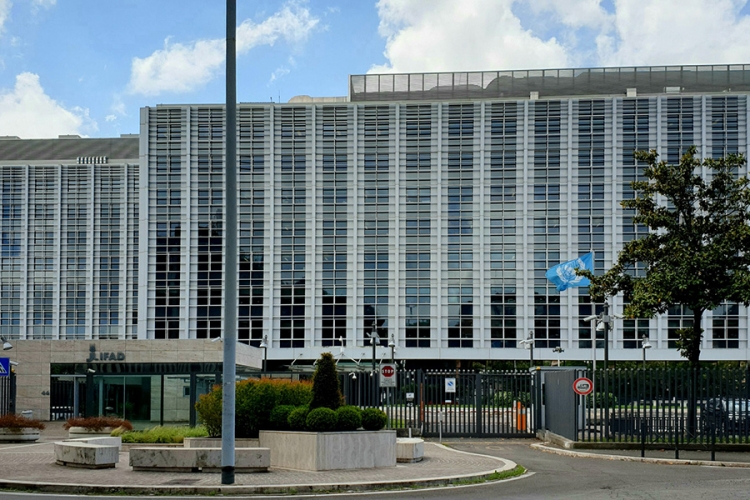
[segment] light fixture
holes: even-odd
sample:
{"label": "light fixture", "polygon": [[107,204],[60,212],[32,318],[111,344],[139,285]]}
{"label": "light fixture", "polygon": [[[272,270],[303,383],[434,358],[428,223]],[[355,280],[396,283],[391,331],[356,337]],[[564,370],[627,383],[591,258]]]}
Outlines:
{"label": "light fixture", "polygon": [[644,336],[641,341],[642,343],[641,347],[644,349],[649,349],[653,346],[648,342],[648,338],[645,336]]}
{"label": "light fixture", "polygon": [[352,380],[356,380],[357,378],[356,373],[352,372],[351,374],[350,372],[350,378],[351,376]]}
{"label": "light fixture", "polygon": [[97,371],[92,368],[88,368],[87,371],[87,373],[92,373],[90,374],[97,373],[95,372]]}
{"label": "light fixture", "polygon": [[0,336],[0,339],[3,343],[3,350],[5,351],[9,350],[13,348],[13,345],[9,342],[7,340],[4,336]]}
{"label": "light fixture", "polygon": [[223,339],[220,335],[219,337],[215,337],[211,339],[211,342],[223,341]]}
{"label": "light fixture", "polygon": [[267,336],[264,335],[259,345],[259,347],[265,349],[268,347],[267,340]]}

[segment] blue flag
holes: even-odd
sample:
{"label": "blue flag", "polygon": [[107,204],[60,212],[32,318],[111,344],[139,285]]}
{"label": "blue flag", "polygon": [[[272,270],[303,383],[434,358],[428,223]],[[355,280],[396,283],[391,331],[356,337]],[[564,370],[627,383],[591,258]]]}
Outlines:
{"label": "blue flag", "polygon": [[550,268],[545,274],[546,278],[556,285],[557,291],[560,292],[572,287],[581,287],[590,285],[589,279],[576,275],[575,270],[577,269],[593,271],[594,266],[593,264],[594,256],[593,252],[584,255],[576,259],[561,263]]}

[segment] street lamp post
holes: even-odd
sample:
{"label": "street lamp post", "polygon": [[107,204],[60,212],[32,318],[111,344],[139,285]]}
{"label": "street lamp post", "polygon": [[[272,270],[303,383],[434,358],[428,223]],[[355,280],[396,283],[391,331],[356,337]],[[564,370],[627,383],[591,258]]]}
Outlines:
{"label": "street lamp post", "polygon": [[260,347],[264,349],[264,355],[262,369],[262,373],[263,371],[264,375],[267,369],[267,350],[268,348],[267,335],[264,335],[259,346]]}
{"label": "street lamp post", "polygon": [[644,334],[641,339],[642,355],[642,364],[644,371],[646,367],[646,350],[651,348],[652,346],[648,341],[648,337]]}
{"label": "street lamp post", "polygon": [[530,354],[530,367],[534,367],[534,333],[531,329],[527,338],[519,342],[525,346],[529,346]]}
{"label": "street lamp post", "polygon": [[378,387],[378,382],[375,377],[376,369],[376,348],[379,341],[379,337],[377,333],[378,326],[377,324],[377,320],[373,320],[370,337],[370,342],[372,346],[372,370],[371,374],[372,390],[372,395],[373,407],[378,407],[378,397],[376,388]]}
{"label": "street lamp post", "polygon": [[395,341],[394,336],[392,333],[389,340],[388,348],[389,346],[391,350],[391,363],[395,363],[395,351],[396,345]]}
{"label": "street lamp post", "polygon": [[564,349],[559,346],[553,349],[553,352],[557,353],[558,357],[558,365],[556,366],[560,367],[561,365],[561,360],[560,355],[563,351],[564,353]]}

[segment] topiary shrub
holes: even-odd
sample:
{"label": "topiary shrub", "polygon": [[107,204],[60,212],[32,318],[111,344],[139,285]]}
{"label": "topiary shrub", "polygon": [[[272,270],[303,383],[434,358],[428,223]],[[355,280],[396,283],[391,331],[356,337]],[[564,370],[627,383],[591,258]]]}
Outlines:
{"label": "topiary shrub", "polygon": [[383,411],[376,408],[367,408],[362,411],[362,427],[366,430],[375,431],[383,429],[385,427],[387,420],[387,415]]}
{"label": "topiary shrub", "polygon": [[353,431],[358,429],[362,424],[361,410],[357,407],[353,406],[341,406],[335,411],[337,420],[336,429],[342,431]]}
{"label": "topiary shrub", "polygon": [[16,429],[20,432],[23,428],[33,428],[41,430],[45,430],[45,424],[40,421],[41,420],[27,418],[22,416],[10,413],[0,416],[0,428],[9,429]]}
{"label": "topiary shrub", "polygon": [[320,407],[310,411],[306,419],[306,427],[309,431],[316,432],[330,432],[336,430],[337,420],[336,412],[330,408]]}
{"label": "topiary shrub", "polygon": [[316,370],[313,377],[312,398],[310,405],[311,410],[318,408],[328,408],[335,411],[342,403],[343,397],[340,388],[340,384],[334,359],[331,353],[322,353],[320,358],[317,362]]}
{"label": "topiary shrub", "polygon": [[290,430],[302,431],[306,430],[306,421],[309,411],[309,407],[305,406],[300,406],[291,411],[288,418],[288,422]]}
{"label": "topiary shrub", "polygon": [[270,418],[270,422],[273,429],[278,430],[289,430],[290,428],[288,421],[289,416],[291,412],[296,408],[292,405],[279,405],[274,408],[271,412]]}

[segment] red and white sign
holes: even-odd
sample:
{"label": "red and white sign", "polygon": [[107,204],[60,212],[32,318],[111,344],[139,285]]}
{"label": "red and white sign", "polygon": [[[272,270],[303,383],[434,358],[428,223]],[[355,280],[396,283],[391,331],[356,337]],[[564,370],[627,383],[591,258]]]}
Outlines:
{"label": "red and white sign", "polygon": [[573,391],[580,395],[585,396],[589,394],[593,391],[593,382],[588,378],[584,377],[580,377],[574,381],[573,386]]}
{"label": "red and white sign", "polygon": [[382,364],[380,371],[380,387],[397,387],[396,379],[397,380],[396,372],[395,364]]}

